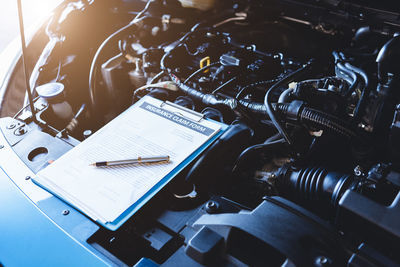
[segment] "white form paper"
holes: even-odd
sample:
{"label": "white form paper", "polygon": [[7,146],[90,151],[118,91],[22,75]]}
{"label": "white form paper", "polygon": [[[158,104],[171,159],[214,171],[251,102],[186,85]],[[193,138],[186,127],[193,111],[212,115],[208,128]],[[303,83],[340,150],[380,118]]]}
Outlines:
{"label": "white form paper", "polygon": [[[104,222],[112,222],[150,190],[163,178],[215,134],[220,129],[220,125],[214,122],[203,120],[197,122],[187,119],[182,111],[174,112],[161,105],[162,101],[146,96],[142,101],[130,108],[80,144],[38,173],[35,181],[75,206],[94,219]],[[171,162],[167,164],[141,165],[130,165],[98,168],[88,165],[94,162],[156,156],[169,154]]]}

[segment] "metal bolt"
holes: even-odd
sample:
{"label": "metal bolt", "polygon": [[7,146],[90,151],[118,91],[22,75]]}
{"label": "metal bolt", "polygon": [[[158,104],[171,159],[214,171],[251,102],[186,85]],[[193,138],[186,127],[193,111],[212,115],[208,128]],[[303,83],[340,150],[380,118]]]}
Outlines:
{"label": "metal bolt", "polygon": [[218,203],[217,203],[214,201],[208,201],[206,205],[206,211],[209,213],[215,213],[213,212],[217,211],[218,207]]}
{"label": "metal bolt", "polygon": [[210,208],[215,208],[216,206],[215,202],[214,201],[210,201],[207,203],[207,207]]}
{"label": "metal bolt", "polygon": [[323,256],[318,256],[315,261],[316,266],[327,266],[325,265],[329,264],[329,259],[327,257]]}
{"label": "metal bolt", "polygon": [[354,174],[357,176],[361,176],[362,174],[362,170],[361,166],[357,165],[354,169]]}
{"label": "metal bolt", "polygon": [[25,180],[30,180],[31,178],[31,176],[27,176],[26,175]]}
{"label": "metal bolt", "polygon": [[67,215],[71,212],[68,210],[63,210],[62,213],[62,215],[66,216]]}

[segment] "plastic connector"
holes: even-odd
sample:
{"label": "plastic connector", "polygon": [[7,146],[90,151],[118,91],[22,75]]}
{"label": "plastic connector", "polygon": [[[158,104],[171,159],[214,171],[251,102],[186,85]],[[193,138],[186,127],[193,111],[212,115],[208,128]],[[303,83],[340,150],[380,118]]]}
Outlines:
{"label": "plastic connector", "polygon": [[303,101],[297,100],[295,100],[290,103],[286,112],[286,117],[288,120],[295,121],[299,121],[300,119],[300,115],[302,110],[305,105]]}

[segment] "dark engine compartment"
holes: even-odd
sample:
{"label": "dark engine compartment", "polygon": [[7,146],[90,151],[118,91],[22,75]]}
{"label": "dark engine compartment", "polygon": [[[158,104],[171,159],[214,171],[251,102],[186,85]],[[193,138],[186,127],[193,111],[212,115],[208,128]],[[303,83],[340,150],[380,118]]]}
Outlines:
{"label": "dark engine compartment", "polygon": [[[133,265],[146,258],[158,264],[181,266],[197,265],[338,266],[392,266],[400,264],[397,250],[400,243],[400,119],[399,115],[400,43],[398,14],[369,6],[369,2],[323,1],[196,1],[192,8],[182,7],[179,1],[67,1],[59,7],[47,25],[46,31],[49,41],[32,69],[30,84],[34,91],[41,131],[61,139],[70,136],[81,141],[145,95],[167,100],[202,113],[205,117],[229,124],[229,129],[166,188],[118,231],[112,232],[102,229],[86,241],[119,264]],[[54,98],[39,89],[46,85],[55,90],[61,85],[63,91]],[[27,152],[16,148],[22,156]],[[24,121],[30,124],[29,115]]]}

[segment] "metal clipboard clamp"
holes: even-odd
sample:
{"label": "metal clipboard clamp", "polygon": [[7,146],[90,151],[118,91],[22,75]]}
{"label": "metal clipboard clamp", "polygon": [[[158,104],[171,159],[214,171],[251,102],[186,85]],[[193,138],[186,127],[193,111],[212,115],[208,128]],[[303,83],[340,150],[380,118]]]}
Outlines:
{"label": "metal clipboard clamp", "polygon": [[201,122],[204,118],[204,114],[199,113],[195,111],[191,110],[169,101],[164,101],[160,104],[160,108],[164,109],[175,114],[185,118],[189,120],[197,122]]}

